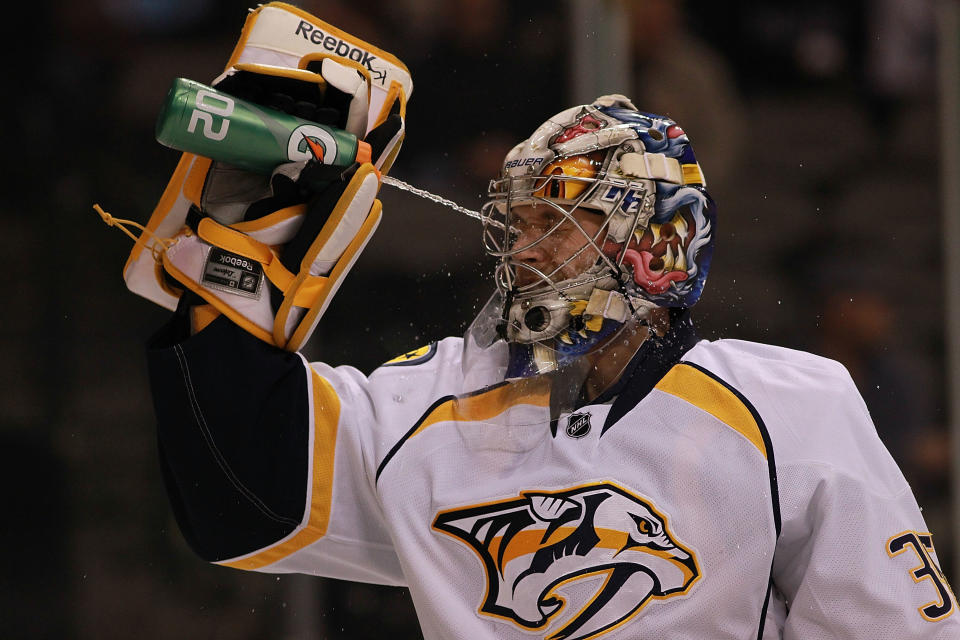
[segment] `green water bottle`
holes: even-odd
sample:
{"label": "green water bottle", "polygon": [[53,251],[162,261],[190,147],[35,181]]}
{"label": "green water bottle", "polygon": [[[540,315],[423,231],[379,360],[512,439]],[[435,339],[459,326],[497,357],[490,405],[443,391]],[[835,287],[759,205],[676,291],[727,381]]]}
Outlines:
{"label": "green water bottle", "polygon": [[293,161],[316,159],[326,164],[347,167],[356,161],[369,163],[371,150],[369,145],[348,132],[308,121],[283,112],[246,101],[188,79],[178,77],[170,88],[156,124],[156,140],[165,146],[203,156],[261,174],[270,174],[277,165]]}

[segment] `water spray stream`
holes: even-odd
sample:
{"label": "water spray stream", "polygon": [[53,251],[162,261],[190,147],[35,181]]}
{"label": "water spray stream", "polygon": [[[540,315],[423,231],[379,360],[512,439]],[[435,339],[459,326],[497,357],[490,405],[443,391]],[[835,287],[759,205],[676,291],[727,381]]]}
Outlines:
{"label": "water spray stream", "polygon": [[[385,184],[410,193],[419,197],[429,200],[457,211],[477,220],[484,220],[483,216],[477,211],[469,209],[460,205],[453,201],[419,188],[413,186],[401,180],[388,176],[384,175],[381,180]],[[487,218],[486,223],[497,228],[504,228],[501,222]]]}

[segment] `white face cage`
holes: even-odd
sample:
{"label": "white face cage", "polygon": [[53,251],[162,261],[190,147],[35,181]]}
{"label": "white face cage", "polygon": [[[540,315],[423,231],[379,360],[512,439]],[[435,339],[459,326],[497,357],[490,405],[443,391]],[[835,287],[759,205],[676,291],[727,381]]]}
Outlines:
{"label": "white face cage", "polygon": [[[565,292],[611,278],[621,280],[623,259],[628,240],[652,211],[655,193],[643,183],[631,182],[628,190],[626,180],[552,174],[554,175],[508,176],[490,181],[488,199],[481,209],[484,247],[488,254],[500,259],[495,274],[495,281],[499,291],[513,300],[522,300],[553,293],[561,299],[573,300]],[[565,223],[569,223],[583,235],[586,244],[546,273],[527,263],[517,260],[515,256],[540,244]],[[519,221],[512,209],[524,205],[546,206],[559,214],[557,221],[528,243],[517,247]],[[556,280],[565,268],[585,251],[594,251],[598,257],[593,266],[572,278]],[[579,206],[605,216],[599,230],[591,236],[572,215]],[[582,191],[573,199],[558,199],[548,194],[568,192],[567,183]],[[532,273],[536,278],[530,283],[519,285],[517,275],[520,269]],[[638,206],[625,206],[627,196],[639,192],[642,199]],[[604,245],[609,241],[620,243],[614,255],[604,251]]]}

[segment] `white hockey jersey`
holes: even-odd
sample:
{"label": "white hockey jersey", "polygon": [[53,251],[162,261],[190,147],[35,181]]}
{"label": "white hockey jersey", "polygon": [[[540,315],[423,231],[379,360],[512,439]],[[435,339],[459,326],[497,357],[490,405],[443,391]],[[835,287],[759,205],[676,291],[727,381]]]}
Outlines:
{"label": "white hockey jersey", "polygon": [[553,433],[544,419],[548,397],[532,385],[519,394],[511,385],[482,386],[463,377],[461,339],[449,338],[364,376],[354,368],[309,364],[312,424],[308,502],[300,528],[274,545],[220,564],[265,572],[296,572],[409,587],[426,639],[534,638],[729,639],[761,638],[906,640],[960,638],[956,600],[939,568],[931,539],[910,489],[877,436],[863,402],[842,365],[806,353],[734,340],[700,341],[623,418],[603,427],[610,404],[588,405],[562,417]]}

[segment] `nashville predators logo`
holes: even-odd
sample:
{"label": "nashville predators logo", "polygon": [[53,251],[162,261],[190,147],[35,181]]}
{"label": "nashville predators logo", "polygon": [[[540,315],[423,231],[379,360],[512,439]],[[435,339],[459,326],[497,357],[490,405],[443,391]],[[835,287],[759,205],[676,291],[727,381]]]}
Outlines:
{"label": "nashville predators logo", "polygon": [[558,491],[525,491],[518,498],[439,512],[432,527],[465,543],[483,560],[488,585],[478,613],[509,621],[525,630],[549,633],[547,640],[579,640],[595,637],[626,623],[654,599],[663,599],[686,594],[700,574],[695,556],[670,535],[666,520],[648,502],[613,484],[605,482]]}

